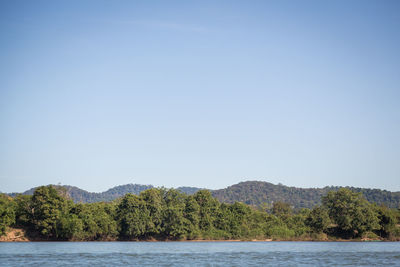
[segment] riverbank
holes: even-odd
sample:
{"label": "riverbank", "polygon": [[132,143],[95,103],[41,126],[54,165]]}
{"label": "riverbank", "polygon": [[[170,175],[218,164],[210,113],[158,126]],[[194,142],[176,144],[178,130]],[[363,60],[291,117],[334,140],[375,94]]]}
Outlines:
{"label": "riverbank", "polygon": [[118,239],[92,240],[60,240],[48,239],[42,238],[37,235],[29,235],[24,229],[20,228],[8,228],[6,234],[6,235],[0,237],[0,242],[43,242],[48,241],[52,242],[56,241],[67,242],[114,242],[118,241],[127,242],[281,242],[285,241],[300,242],[366,242],[395,241],[400,241],[400,238],[391,239],[375,238],[368,238],[346,239],[337,238],[329,237],[323,234],[316,238],[307,237],[301,238],[273,238],[251,239],[190,239],[192,240],[184,239],[156,239],[152,238],[146,239],[122,240]]}
{"label": "riverbank", "polygon": [[26,232],[24,229],[22,229],[14,228],[10,228],[6,230],[6,235],[2,236],[0,236],[0,242],[25,242],[32,241],[27,237]]}

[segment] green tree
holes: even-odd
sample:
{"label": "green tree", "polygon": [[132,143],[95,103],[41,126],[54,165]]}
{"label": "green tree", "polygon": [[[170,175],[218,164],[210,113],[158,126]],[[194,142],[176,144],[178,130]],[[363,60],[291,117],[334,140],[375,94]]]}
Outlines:
{"label": "green tree", "polygon": [[293,215],[286,218],[285,219],[286,226],[290,229],[294,231],[295,235],[295,237],[301,237],[305,235],[308,235],[310,231],[309,227],[306,225],[305,220],[306,222],[306,218],[303,213],[299,213],[297,214],[293,214]]}
{"label": "green tree", "polygon": [[338,231],[345,236],[354,237],[359,237],[365,232],[374,230],[379,228],[378,219],[377,215],[374,211],[371,204],[359,193],[355,193],[350,190],[345,188],[340,188],[337,192],[331,191],[325,196],[322,198],[323,208],[327,209],[330,217],[337,226]]}
{"label": "green tree", "polygon": [[247,223],[249,231],[249,237],[250,237],[254,239],[263,239],[267,236],[265,236],[266,228],[266,222],[269,215],[267,212],[263,212],[258,210],[251,210],[251,212],[248,216],[248,220]]}
{"label": "green tree", "polygon": [[156,236],[161,235],[162,231],[163,231],[162,226],[163,215],[163,211],[165,203],[164,196],[166,194],[166,190],[163,188],[160,189],[154,188],[140,192],[140,198],[146,203],[146,208],[150,217],[146,223],[146,235],[151,236]]}
{"label": "green tree", "polygon": [[313,208],[306,218],[305,223],[308,226],[316,233],[321,233],[326,231],[331,222],[329,216],[328,211],[320,206],[316,206],[318,207]]}
{"label": "green tree", "polygon": [[249,230],[250,216],[252,212],[252,211],[249,206],[244,204],[240,202],[235,202],[235,203],[229,206],[228,208],[230,212],[229,215],[229,231],[234,238],[247,237],[249,234],[250,228]]}
{"label": "green tree", "polygon": [[376,212],[378,216],[379,223],[379,227],[377,230],[378,234],[382,237],[387,238],[391,236],[395,232],[396,228],[396,215],[395,210],[390,209],[383,205],[379,206],[375,205],[374,207]]}
{"label": "green tree", "polygon": [[117,209],[117,216],[120,229],[119,233],[123,238],[127,239],[138,238],[142,238],[146,236],[146,231],[148,223],[150,219],[150,213],[147,209],[146,204],[142,199],[135,195],[128,193],[122,199]]}
{"label": "green tree", "polygon": [[166,205],[164,210],[163,223],[164,234],[169,238],[177,239],[181,239],[185,237],[190,229],[188,229],[189,221],[184,217],[185,211],[185,195],[182,193],[174,189],[171,189],[166,192],[165,197],[165,203]]}
{"label": "green tree", "polygon": [[32,196],[30,195],[26,195],[18,194],[14,199],[16,207],[16,225],[19,226],[24,227],[31,228],[35,227],[32,224],[33,219],[32,218],[33,213],[32,202]]}
{"label": "green tree", "polygon": [[56,237],[59,239],[66,240],[82,240],[84,236],[83,227],[83,223],[82,221],[77,215],[69,213],[66,213],[61,216],[58,223],[58,229]]}
{"label": "green tree", "polygon": [[15,204],[13,200],[9,196],[2,194],[0,194],[0,236],[4,235],[6,232],[7,227],[8,227],[15,223]]}
{"label": "green tree", "polygon": [[191,196],[187,196],[185,200],[185,204],[184,217],[188,220],[186,221],[187,225],[186,227],[188,230],[187,237],[188,239],[192,239],[196,238],[200,236],[199,224],[200,220],[200,207],[192,194]]}
{"label": "green tree", "polygon": [[289,217],[292,213],[292,208],[290,204],[288,203],[278,201],[273,203],[272,212],[273,215],[284,218],[285,217]]}
{"label": "green tree", "polygon": [[210,191],[206,190],[200,190],[194,194],[194,197],[197,202],[199,206],[199,211],[200,217],[199,226],[200,230],[204,233],[211,231],[214,227],[215,215],[219,207],[219,201],[212,197]]}
{"label": "green tree", "polygon": [[275,239],[286,239],[291,238],[295,236],[295,232],[293,229],[289,229],[285,222],[281,218],[274,215],[270,215],[266,218],[265,227],[265,235],[268,237]]}
{"label": "green tree", "polygon": [[[97,203],[87,204],[83,204],[79,203],[74,205],[75,206],[71,209],[71,213],[76,215],[82,222],[82,228],[81,232],[76,234],[76,238],[79,238],[83,240],[103,240],[114,239],[118,234],[117,228],[117,224],[115,220],[115,203],[110,203],[99,202]],[[79,230],[79,226],[75,229]]]}
{"label": "green tree", "polygon": [[32,201],[31,208],[32,208],[31,223],[38,232],[43,236],[47,238],[59,238],[67,236],[63,231],[65,228],[67,223],[66,218],[62,218],[69,214],[69,205],[72,205],[72,201],[68,201],[64,198],[60,196],[56,189],[52,186],[42,186],[36,189],[32,197]]}

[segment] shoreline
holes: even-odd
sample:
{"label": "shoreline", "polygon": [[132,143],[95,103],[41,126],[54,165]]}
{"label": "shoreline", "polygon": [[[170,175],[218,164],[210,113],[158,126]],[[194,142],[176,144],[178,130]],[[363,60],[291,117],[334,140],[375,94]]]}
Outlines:
{"label": "shoreline", "polygon": [[20,228],[9,228],[5,236],[0,236],[0,242],[45,242],[399,242],[400,239],[385,239],[381,238],[377,239],[369,238],[344,239],[338,238],[331,238],[327,237],[319,239],[307,238],[291,238],[287,239],[281,238],[273,238],[251,239],[188,239],[181,239],[177,240],[171,239],[158,239],[154,238],[144,239],[138,239],[126,240],[113,238],[101,240],[62,240],[46,239],[36,236],[29,236],[25,230]]}
{"label": "shoreline", "polygon": [[242,240],[238,239],[224,240],[209,240],[205,239],[187,240],[117,240],[119,239],[111,240],[54,240],[38,239],[32,240],[27,238],[15,239],[9,239],[4,237],[0,237],[0,243],[14,243],[29,242],[33,243],[48,242],[72,242],[70,243],[79,242],[94,242],[92,243],[101,242],[129,242],[148,243],[159,242],[163,243],[178,242],[198,243],[207,242],[214,242],[212,243],[221,242],[400,242],[400,240],[389,240],[373,239],[369,240],[363,239],[347,239],[323,240],[313,239],[315,240],[307,239],[256,239],[248,240],[244,239]]}
{"label": "shoreline", "polygon": [[127,242],[144,243],[161,242],[159,243],[182,242],[194,243],[211,242],[215,243],[220,242],[325,242],[358,242],[356,243],[363,242],[400,242],[400,240],[361,240],[357,239],[347,240],[272,240],[269,239],[265,240],[158,240],[154,241],[138,240],[92,240],[88,241],[82,240],[71,241],[71,240],[67,241],[63,240],[0,240],[0,243],[32,243],[51,242],[74,243],[84,242],[86,243],[90,242],[94,243],[99,242]]}

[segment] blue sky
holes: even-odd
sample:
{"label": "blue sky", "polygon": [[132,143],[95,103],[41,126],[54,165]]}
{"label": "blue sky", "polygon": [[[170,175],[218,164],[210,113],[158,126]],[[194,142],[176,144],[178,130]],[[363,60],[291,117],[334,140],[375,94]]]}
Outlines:
{"label": "blue sky", "polygon": [[400,1],[26,1],[0,1],[0,192],[22,191],[34,186],[59,183],[74,185],[90,191],[101,191],[113,186],[129,183],[152,184],[158,186],[192,186],[220,188],[245,180],[259,180],[301,187],[318,187],[330,185],[370,187],[400,192]]}

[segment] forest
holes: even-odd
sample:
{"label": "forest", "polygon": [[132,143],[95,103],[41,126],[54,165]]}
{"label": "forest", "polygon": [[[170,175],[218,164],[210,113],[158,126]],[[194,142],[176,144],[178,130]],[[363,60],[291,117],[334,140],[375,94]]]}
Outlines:
{"label": "forest", "polygon": [[30,240],[94,241],[99,240],[158,240],[162,241],[173,240],[330,240],[400,240],[400,210],[368,202],[363,195],[345,188],[328,192],[322,198],[321,204],[311,208],[294,209],[291,204],[277,201],[272,204],[252,206],[239,202],[231,203],[221,203],[207,190],[200,190],[190,196],[175,189],[153,188],[142,191],[139,195],[129,194],[109,202],[83,203],[74,203],[63,187],[50,186],[37,187],[32,196],[19,194],[13,197],[4,194],[0,195],[0,235],[5,235],[10,228],[21,228],[25,230]]}

